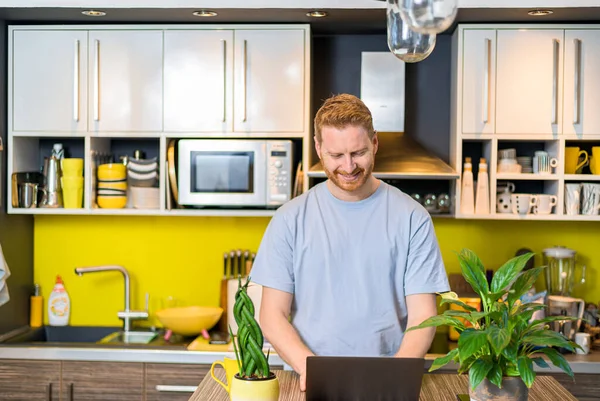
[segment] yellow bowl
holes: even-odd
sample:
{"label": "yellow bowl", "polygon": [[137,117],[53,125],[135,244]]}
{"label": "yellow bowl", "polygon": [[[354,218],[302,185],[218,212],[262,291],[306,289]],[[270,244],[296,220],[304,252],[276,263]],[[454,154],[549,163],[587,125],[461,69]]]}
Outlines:
{"label": "yellow bowl", "polygon": [[127,203],[127,196],[105,196],[97,195],[97,203],[100,208],[115,209],[120,209],[125,207]]}
{"label": "yellow bowl", "polygon": [[190,307],[178,307],[163,309],[156,312],[156,316],[166,329],[171,329],[174,333],[186,336],[190,336],[199,335],[204,330],[210,330],[219,320],[223,312],[223,308],[217,307],[188,306]]}

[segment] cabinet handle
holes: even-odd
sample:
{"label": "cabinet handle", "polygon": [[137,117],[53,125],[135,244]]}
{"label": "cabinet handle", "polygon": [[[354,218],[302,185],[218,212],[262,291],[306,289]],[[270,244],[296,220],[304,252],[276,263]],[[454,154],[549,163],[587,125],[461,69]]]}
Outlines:
{"label": "cabinet handle", "polygon": [[226,47],[226,40],[222,40],[223,48],[223,117],[222,121],[225,122],[226,120],[226,88],[227,68]]}
{"label": "cabinet handle", "polygon": [[557,110],[558,104],[557,100],[558,82],[558,72],[559,64],[558,66],[559,52],[559,42],[557,39],[553,39],[553,72],[552,95],[552,119],[551,124],[557,124],[557,116],[558,112]]}
{"label": "cabinet handle", "polygon": [[247,87],[246,89],[247,83],[246,81],[247,77],[247,40],[244,40],[243,53],[243,118],[242,122],[246,122],[247,118],[246,114],[246,97]]}
{"label": "cabinet handle", "polygon": [[70,383],[69,386],[69,401],[73,401],[74,397],[74,387],[73,383]]}
{"label": "cabinet handle", "polygon": [[181,392],[192,393],[196,391],[197,387],[197,386],[174,385],[173,385],[156,385],[156,390],[160,392]]}
{"label": "cabinet handle", "polygon": [[74,72],[73,101],[73,105],[74,113],[73,115],[74,121],[79,121],[79,86],[80,74],[79,67],[80,63],[79,56],[80,52],[79,51],[79,40],[75,40],[74,47]]}
{"label": "cabinet handle", "polygon": [[490,54],[491,40],[486,38],[485,40],[484,63],[484,71],[483,94],[483,122],[484,124],[488,123],[489,115],[489,96],[490,74]]}
{"label": "cabinet handle", "polygon": [[99,40],[95,40],[95,46],[94,75],[94,120],[99,122]]}
{"label": "cabinet handle", "polygon": [[574,117],[573,124],[580,124],[580,107],[581,85],[581,44],[582,44],[580,39],[574,39],[575,61],[574,87]]}
{"label": "cabinet handle", "polygon": [[50,382],[47,386],[47,401],[52,401],[52,383]]}

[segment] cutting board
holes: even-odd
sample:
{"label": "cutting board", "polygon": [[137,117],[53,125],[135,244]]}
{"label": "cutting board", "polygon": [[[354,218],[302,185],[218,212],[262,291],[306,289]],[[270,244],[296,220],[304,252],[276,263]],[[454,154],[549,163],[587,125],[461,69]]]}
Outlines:
{"label": "cutting board", "polygon": [[201,336],[198,336],[193,342],[189,344],[187,348],[188,350],[199,351],[225,352],[233,352],[234,350],[232,341],[227,344],[210,344],[208,340]]}
{"label": "cutting board", "polygon": [[[233,310],[235,299],[235,295],[238,289],[238,279],[229,279],[227,285],[227,321],[231,328],[234,335],[237,335],[237,329],[238,327],[234,317]],[[248,287],[248,294],[253,302],[255,310],[255,320],[260,324],[260,309],[262,294],[262,286],[251,282]],[[242,284],[246,283],[244,277],[242,280]]]}

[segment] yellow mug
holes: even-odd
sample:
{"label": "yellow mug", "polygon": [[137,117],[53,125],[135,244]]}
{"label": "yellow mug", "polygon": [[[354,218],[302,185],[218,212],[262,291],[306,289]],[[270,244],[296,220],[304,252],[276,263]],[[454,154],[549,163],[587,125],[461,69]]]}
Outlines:
{"label": "yellow mug", "polygon": [[[234,375],[239,372],[239,368],[237,359],[233,359],[225,357],[223,361],[218,360],[213,362],[210,372],[212,378],[219,384],[230,394],[231,384],[232,384]],[[214,375],[214,370],[217,365],[219,365],[225,370],[227,381],[227,386]]]}
{"label": "yellow mug", "polygon": [[[565,174],[575,174],[578,169],[587,165],[588,161],[588,153],[584,150],[582,150],[578,147],[565,147]],[[584,155],[584,160],[578,164],[578,160],[581,155]]]}

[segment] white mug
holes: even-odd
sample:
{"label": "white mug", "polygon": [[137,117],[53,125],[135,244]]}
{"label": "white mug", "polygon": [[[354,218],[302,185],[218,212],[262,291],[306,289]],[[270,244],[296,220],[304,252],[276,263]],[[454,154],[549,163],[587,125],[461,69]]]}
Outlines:
{"label": "white mug", "polygon": [[535,195],[527,194],[511,194],[511,205],[513,214],[530,214],[531,207],[535,205],[537,201],[537,197]]}
{"label": "white mug", "polygon": [[536,204],[534,205],[533,214],[539,214],[544,215],[551,214],[553,208],[557,203],[557,196],[553,195],[539,194],[541,195],[536,195],[537,199]]}
{"label": "white mug", "polygon": [[582,349],[577,348],[575,353],[583,355],[590,353],[591,343],[591,337],[589,333],[587,333],[579,332],[575,334],[575,343],[581,347]]}
{"label": "white mug", "polygon": [[558,160],[555,158],[551,158],[547,152],[543,151],[536,151],[534,156],[532,165],[534,173],[541,174],[548,174],[552,173],[552,168],[556,168],[558,165]]}

